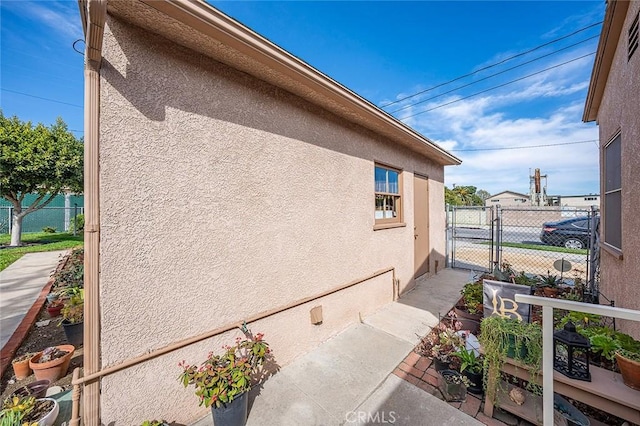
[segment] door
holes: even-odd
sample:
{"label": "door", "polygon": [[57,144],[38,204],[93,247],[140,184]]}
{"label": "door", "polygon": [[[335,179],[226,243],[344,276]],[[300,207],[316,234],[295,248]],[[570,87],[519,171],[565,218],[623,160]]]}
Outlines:
{"label": "door", "polygon": [[414,267],[414,279],[430,271],[429,270],[429,254],[430,250],[429,237],[429,205],[428,178],[418,175],[414,173]]}

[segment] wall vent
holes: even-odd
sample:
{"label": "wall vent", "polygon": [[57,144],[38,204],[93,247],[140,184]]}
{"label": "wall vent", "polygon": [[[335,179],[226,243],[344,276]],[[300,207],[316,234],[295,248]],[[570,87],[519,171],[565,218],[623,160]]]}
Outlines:
{"label": "wall vent", "polygon": [[639,43],[639,28],[640,12],[639,12],[631,25],[629,29],[628,36],[628,62],[634,53],[638,49]]}

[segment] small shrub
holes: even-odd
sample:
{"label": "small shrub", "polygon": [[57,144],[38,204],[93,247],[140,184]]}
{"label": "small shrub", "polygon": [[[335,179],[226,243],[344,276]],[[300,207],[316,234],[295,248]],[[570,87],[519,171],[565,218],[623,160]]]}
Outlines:
{"label": "small shrub", "polygon": [[77,232],[82,232],[84,229],[85,219],[84,214],[79,214],[75,217],[75,221],[73,218],[70,220],[68,232],[73,233],[76,228],[75,225],[77,221]]}
{"label": "small shrub", "polygon": [[45,233],[56,233],[56,229],[55,227],[45,226],[47,227],[43,227],[42,230]]}

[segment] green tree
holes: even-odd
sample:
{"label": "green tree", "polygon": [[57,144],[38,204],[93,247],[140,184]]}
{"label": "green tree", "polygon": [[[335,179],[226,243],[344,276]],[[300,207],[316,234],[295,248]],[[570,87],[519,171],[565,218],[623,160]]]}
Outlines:
{"label": "green tree", "polygon": [[[34,126],[29,122],[23,122],[17,117],[6,118],[0,109],[0,196],[8,200],[13,206],[11,246],[21,245],[22,221],[26,215],[44,207],[62,192],[81,193],[83,182],[83,143],[70,132],[62,119],[58,118],[55,124],[47,127],[40,123]],[[37,194],[36,199],[28,206],[21,205],[25,196],[31,193]]]}
{"label": "green tree", "polygon": [[483,201],[483,205],[485,200],[486,201],[491,195],[488,191],[484,190],[478,190],[476,193],[476,195]]}
{"label": "green tree", "polygon": [[484,201],[479,194],[488,192],[481,190],[479,192],[475,186],[454,186],[453,190],[445,187],[445,203],[458,206],[480,206],[484,205]]}

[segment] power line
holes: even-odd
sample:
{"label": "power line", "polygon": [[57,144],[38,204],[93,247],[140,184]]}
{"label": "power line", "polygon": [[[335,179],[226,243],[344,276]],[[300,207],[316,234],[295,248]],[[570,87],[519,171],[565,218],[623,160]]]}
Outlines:
{"label": "power line", "polygon": [[570,145],[597,142],[597,140],[586,140],[584,141],[566,142],[562,143],[544,144],[539,145],[521,146],[511,147],[489,148],[467,149],[450,149],[449,152],[462,152],[485,151],[510,150],[535,148],[557,146]]}
{"label": "power line", "polygon": [[560,52],[566,50],[593,39],[600,37],[598,35],[587,38],[581,41],[557,50],[525,62],[498,72],[461,86],[449,90],[434,96],[409,104],[390,112],[392,114],[419,104],[421,104],[458,90],[478,83],[499,75],[515,69]]}
{"label": "power line", "polygon": [[502,64],[508,61],[527,54],[539,49],[567,38],[593,27],[602,24],[603,20],[577,30],[572,33],[566,35],[535,47],[529,50],[519,53],[495,63],[481,68],[470,73],[463,75],[429,88],[404,97],[395,101],[382,105],[381,108],[386,108],[386,107],[403,101],[435,89],[475,74]]}
{"label": "power line", "polygon": [[47,101],[66,105],[81,108],[84,106],[56,100],[29,94],[4,88],[0,90],[4,91],[24,96],[38,99]]}
{"label": "power line", "polygon": [[458,99],[445,103],[423,111],[418,112],[414,114],[401,118],[400,121],[402,121],[415,116],[458,102],[465,100],[483,93],[485,93],[514,83],[534,76],[559,67],[595,54],[597,52],[593,52],[556,65],[522,77],[497,86],[492,87]]}

